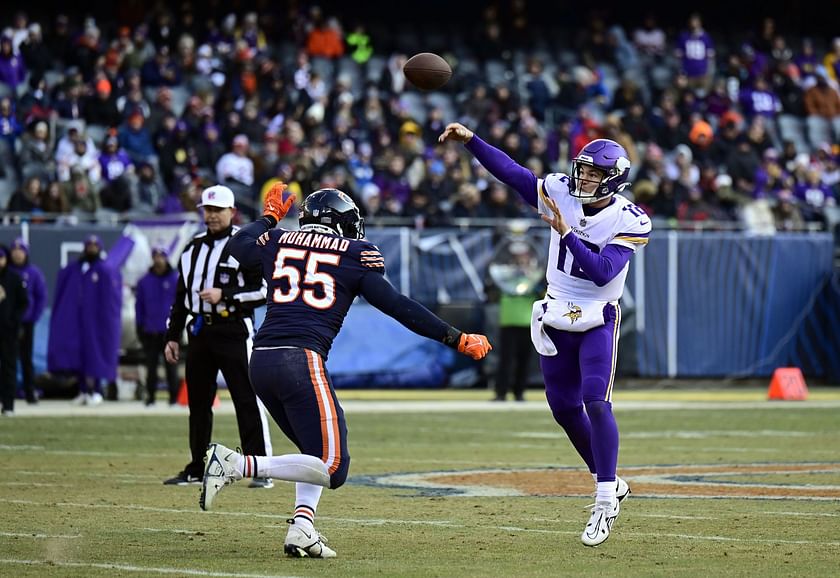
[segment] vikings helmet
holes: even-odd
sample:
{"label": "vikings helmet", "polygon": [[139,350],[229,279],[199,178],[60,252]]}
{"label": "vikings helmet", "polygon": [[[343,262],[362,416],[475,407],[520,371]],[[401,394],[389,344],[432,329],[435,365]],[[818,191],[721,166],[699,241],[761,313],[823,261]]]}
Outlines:
{"label": "vikings helmet", "polygon": [[[573,160],[569,186],[571,195],[575,197],[583,204],[591,203],[608,197],[622,190],[628,186],[627,179],[629,174],[630,164],[629,158],[624,148],[614,141],[607,139],[597,139],[592,141],[583,148]],[[592,193],[585,193],[582,189],[581,167],[587,165],[600,169],[605,173],[597,187]]]}
{"label": "vikings helmet", "polygon": [[363,239],[365,234],[364,220],[361,216],[358,208],[352,199],[342,191],[331,188],[324,188],[316,191],[307,196],[300,209],[299,222],[301,230],[310,230],[333,234],[352,239]]}

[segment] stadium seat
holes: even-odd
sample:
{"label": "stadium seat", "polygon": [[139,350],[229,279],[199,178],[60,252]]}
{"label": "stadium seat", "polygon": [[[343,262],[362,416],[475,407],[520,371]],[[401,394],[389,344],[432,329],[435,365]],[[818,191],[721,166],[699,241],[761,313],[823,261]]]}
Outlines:
{"label": "stadium seat", "polygon": [[806,120],[808,139],[812,147],[816,149],[825,144],[830,144],[832,139],[831,134],[831,124],[825,119],[818,116],[809,116]]}
{"label": "stadium seat", "polygon": [[407,109],[411,117],[418,123],[422,125],[426,120],[427,113],[426,108],[423,103],[423,98],[419,93],[412,91],[406,91],[401,94],[399,98],[400,105]]}
{"label": "stadium seat", "polygon": [[0,206],[5,210],[11,197],[17,188],[17,182],[12,178],[4,178],[0,180]]}
{"label": "stadium seat", "polygon": [[485,73],[488,84],[493,86],[507,81],[506,75],[507,67],[501,60],[488,60],[485,64]]}
{"label": "stadium seat", "polygon": [[109,128],[103,125],[88,124],[86,128],[86,133],[93,141],[97,147],[101,147]]}
{"label": "stadium seat", "polygon": [[780,136],[783,141],[788,140],[793,142],[796,147],[797,152],[807,152],[809,149],[805,134],[804,123],[800,117],[788,114],[783,114],[778,117],[778,124]]}
{"label": "stadium seat", "polygon": [[387,63],[386,59],[382,56],[377,55],[373,55],[367,63],[367,80],[371,82],[377,83],[379,82],[386,67]]}
{"label": "stadium seat", "polygon": [[172,98],[171,102],[173,111],[179,118],[182,114],[191,95],[191,91],[187,88],[183,86],[176,86],[171,88],[171,92]]}

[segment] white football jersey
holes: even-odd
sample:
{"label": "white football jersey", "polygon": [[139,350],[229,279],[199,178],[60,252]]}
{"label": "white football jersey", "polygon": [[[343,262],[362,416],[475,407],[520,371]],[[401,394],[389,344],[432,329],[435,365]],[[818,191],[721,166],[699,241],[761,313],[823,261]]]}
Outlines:
{"label": "white football jersey", "polygon": [[[587,247],[598,253],[611,243],[635,250],[639,246],[647,244],[651,230],[650,219],[644,211],[619,194],[614,194],[615,201],[592,216],[584,215],[582,204],[569,194],[569,177],[561,173],[553,173],[538,181],[537,186],[554,201],[572,230]],[[625,280],[629,269],[629,262],[619,274],[603,287],[599,287],[576,265],[572,253],[568,251],[558,232],[552,230],[546,276],[548,284],[548,294],[555,299],[574,299],[610,302],[619,300],[623,293]],[[538,196],[540,213],[552,216],[551,212]]]}

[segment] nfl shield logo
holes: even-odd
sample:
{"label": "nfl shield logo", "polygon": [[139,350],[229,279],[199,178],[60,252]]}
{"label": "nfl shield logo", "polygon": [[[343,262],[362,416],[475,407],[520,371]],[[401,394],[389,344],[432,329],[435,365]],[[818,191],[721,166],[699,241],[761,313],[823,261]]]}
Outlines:
{"label": "nfl shield logo", "polygon": [[227,273],[221,273],[219,277],[220,283],[223,284],[228,284],[230,280],[230,275]]}
{"label": "nfl shield logo", "polygon": [[587,222],[585,218],[581,218],[580,221],[580,225],[581,227],[585,227]]}

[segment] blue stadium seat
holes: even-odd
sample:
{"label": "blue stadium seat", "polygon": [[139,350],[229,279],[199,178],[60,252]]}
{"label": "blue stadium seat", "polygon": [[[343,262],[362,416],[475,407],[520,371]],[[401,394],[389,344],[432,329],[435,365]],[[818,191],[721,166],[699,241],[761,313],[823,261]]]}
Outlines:
{"label": "blue stadium seat", "polygon": [[803,119],[799,117],[789,114],[783,114],[778,117],[778,124],[781,140],[791,140],[795,145],[798,152],[808,152],[809,148],[805,134]]}

